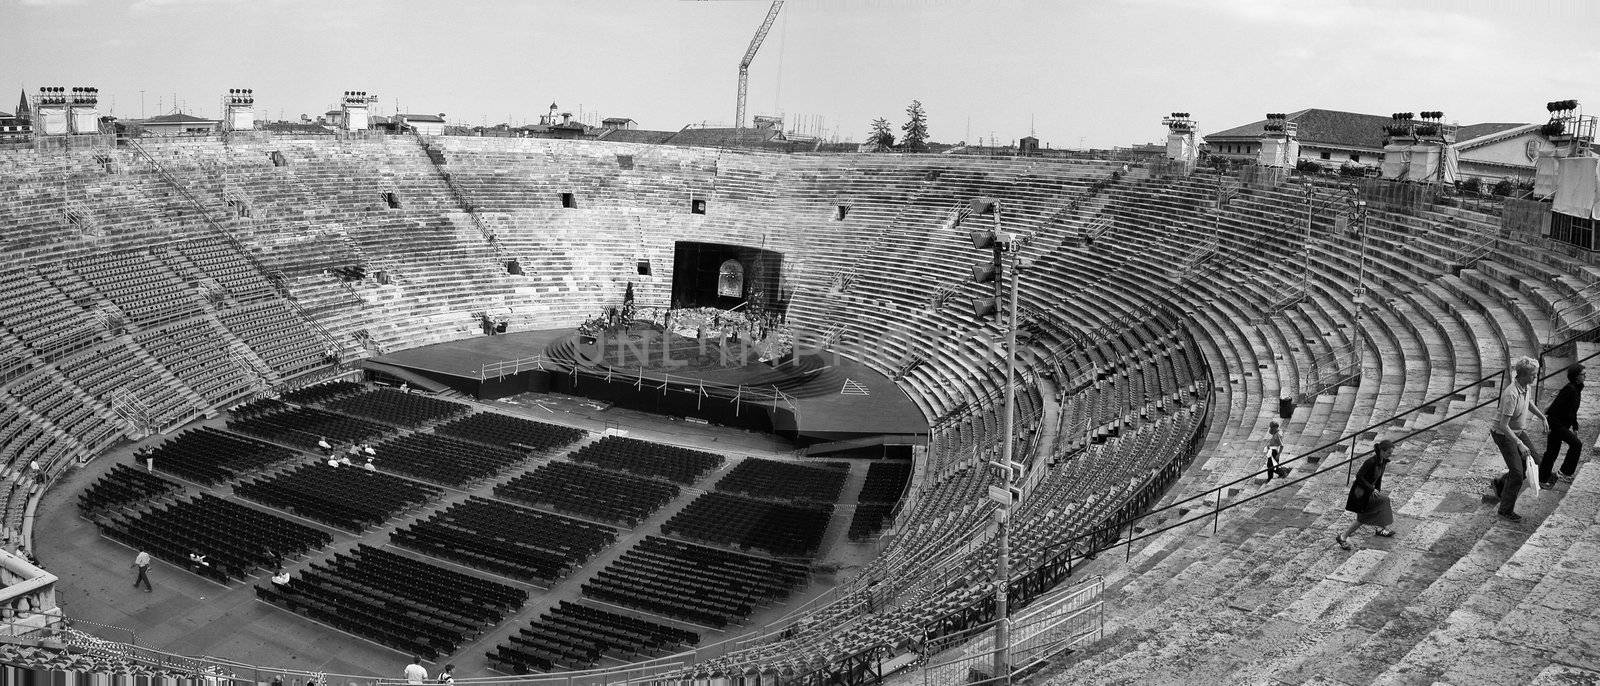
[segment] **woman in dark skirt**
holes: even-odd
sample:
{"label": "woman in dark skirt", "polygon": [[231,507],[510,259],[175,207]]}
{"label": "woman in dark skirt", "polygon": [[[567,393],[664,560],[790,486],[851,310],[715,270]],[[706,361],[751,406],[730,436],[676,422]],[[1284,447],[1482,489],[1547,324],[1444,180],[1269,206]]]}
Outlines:
{"label": "woman in dark skirt", "polygon": [[1348,494],[1345,509],[1357,515],[1356,521],[1342,534],[1336,536],[1336,541],[1344,550],[1352,549],[1347,539],[1363,526],[1370,525],[1379,527],[1376,536],[1391,537],[1396,533],[1387,527],[1393,523],[1393,513],[1390,498],[1382,489],[1382,480],[1393,450],[1393,441],[1384,440],[1375,444],[1373,454],[1364,462],[1357,472]]}

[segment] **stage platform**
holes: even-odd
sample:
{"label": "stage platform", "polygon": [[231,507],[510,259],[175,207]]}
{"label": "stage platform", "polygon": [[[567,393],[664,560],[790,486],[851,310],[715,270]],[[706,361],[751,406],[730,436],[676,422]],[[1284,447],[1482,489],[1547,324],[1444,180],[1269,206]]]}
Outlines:
{"label": "stage platform", "polygon": [[401,368],[481,399],[500,398],[527,392],[561,392],[636,409],[777,433],[804,445],[882,437],[890,444],[926,444],[930,426],[918,407],[892,380],[864,365],[830,353],[806,355],[776,367],[764,363],[643,369],[607,364],[586,353],[571,328],[480,336],[400,351],[372,358],[373,363]]}

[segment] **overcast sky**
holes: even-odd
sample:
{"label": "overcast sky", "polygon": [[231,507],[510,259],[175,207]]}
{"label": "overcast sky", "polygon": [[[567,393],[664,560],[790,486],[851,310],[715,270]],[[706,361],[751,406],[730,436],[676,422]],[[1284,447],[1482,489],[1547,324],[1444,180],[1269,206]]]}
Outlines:
{"label": "overcast sky", "polygon": [[[1576,98],[1600,112],[1600,4],[1581,0],[1529,2],[1411,0],[1406,2],[1223,0],[1138,0],[1067,2],[1039,0],[789,0],[750,69],[749,113],[787,115],[789,124],[861,141],[875,116],[902,125],[909,100],[922,100],[933,140],[1016,139],[1031,130],[1052,147],[1109,146],[1161,140],[1160,118],[1172,111],[1190,111],[1205,134],[1261,118],[1265,112],[1317,107],[1384,115],[1397,111],[1441,110],[1458,123],[1543,121],[1546,101]],[[186,112],[215,117],[227,88],[254,88],[259,118],[290,118],[327,111],[345,89],[378,93],[378,112],[445,113],[453,123],[531,122],[553,103],[585,119],[631,116],[641,128],[675,130],[688,123],[729,123],[734,117],[738,63],[768,9],[769,1],[583,0],[0,0],[0,110],[12,110],[20,87],[97,85],[105,109],[125,118],[171,112],[176,100]]]}

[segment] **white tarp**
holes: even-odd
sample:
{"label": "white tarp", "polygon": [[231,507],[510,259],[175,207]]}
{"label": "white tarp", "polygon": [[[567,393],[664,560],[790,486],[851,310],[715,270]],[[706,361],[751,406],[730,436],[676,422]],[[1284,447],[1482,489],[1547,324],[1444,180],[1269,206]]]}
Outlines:
{"label": "white tarp", "polygon": [[1600,174],[1600,157],[1570,157],[1560,159],[1557,186],[1554,198],[1553,211],[1563,214],[1588,219],[1600,214]]}
{"label": "white tarp", "polygon": [[1406,171],[1406,180],[1421,182],[1430,182],[1436,178],[1438,162],[1437,146],[1421,143],[1410,145],[1409,152],[1409,166]]}
{"label": "white tarp", "polygon": [[1196,151],[1192,135],[1175,133],[1169,135],[1167,143],[1167,155],[1168,159],[1191,163],[1195,162]]}
{"label": "white tarp", "polygon": [[1268,167],[1292,167],[1296,164],[1299,154],[1299,141],[1292,139],[1286,140],[1278,138],[1265,137],[1260,140],[1260,148],[1257,161],[1258,165]]}
{"label": "white tarp", "polygon": [[1536,159],[1536,164],[1534,196],[1538,198],[1549,198],[1556,193],[1559,165],[1558,159],[1552,156],[1541,156]]}
{"label": "white tarp", "polygon": [[1403,144],[1389,144],[1384,147],[1384,154],[1381,169],[1381,177],[1385,179],[1402,179],[1406,173],[1406,168],[1410,160],[1410,147]]}

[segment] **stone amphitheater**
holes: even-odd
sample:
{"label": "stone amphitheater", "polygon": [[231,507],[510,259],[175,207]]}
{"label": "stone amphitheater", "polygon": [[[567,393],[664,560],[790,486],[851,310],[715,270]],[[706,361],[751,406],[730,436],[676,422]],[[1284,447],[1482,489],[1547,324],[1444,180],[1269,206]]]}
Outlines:
{"label": "stone amphitheater", "polygon": [[[0,150],[0,321],[0,442],[7,541],[42,561],[10,568],[7,591],[41,608],[40,583],[67,584],[73,570],[52,566],[41,514],[75,497],[73,476],[169,432],[217,418],[237,403],[343,374],[352,360],[473,336],[485,312],[517,329],[573,328],[634,285],[642,302],[667,302],[675,240],[758,246],[784,253],[792,324],[831,335],[840,351],[896,380],[934,427],[905,498],[869,562],[761,626],[734,627],[727,641],[631,669],[619,664],[575,675],[481,676],[482,683],[600,682],[967,683],[983,671],[985,638],[940,628],[982,626],[996,582],[989,461],[999,450],[1005,358],[965,305],[974,251],[954,219],[977,196],[998,200],[1005,229],[1029,233],[1020,299],[1025,314],[1016,460],[1027,466],[1027,495],[1011,519],[1012,595],[1038,607],[1065,600],[1083,622],[1013,680],[1055,684],[1553,684],[1600,683],[1599,475],[1585,465],[1573,483],[1522,501],[1522,522],[1499,520],[1482,496],[1503,465],[1488,432],[1509,359],[1538,356],[1548,399],[1567,365],[1594,357],[1596,257],[1519,227],[1502,205],[1461,203],[1363,182],[1364,222],[1351,231],[1327,202],[1351,192],[1332,181],[1205,175],[1115,161],[878,154],[780,154],[733,149],[531,139],[254,135]],[[98,675],[139,673],[182,682],[203,676],[139,652],[76,650],[25,637],[0,643],[8,678],[28,670]],[[1359,537],[1353,552],[1337,547],[1349,470],[1382,438],[1399,442],[1386,485],[1396,501],[1395,538]],[[316,679],[315,670],[254,670],[219,654],[205,663],[210,684]],[[1285,423],[1290,477],[1262,485],[1261,448],[1285,398],[1296,405]],[[345,281],[330,270],[355,263],[386,278]],[[1591,446],[1598,403],[1588,399],[1579,426]],[[168,657],[197,654],[182,644],[143,646]],[[141,407],[149,422],[129,422],[127,408]]]}

